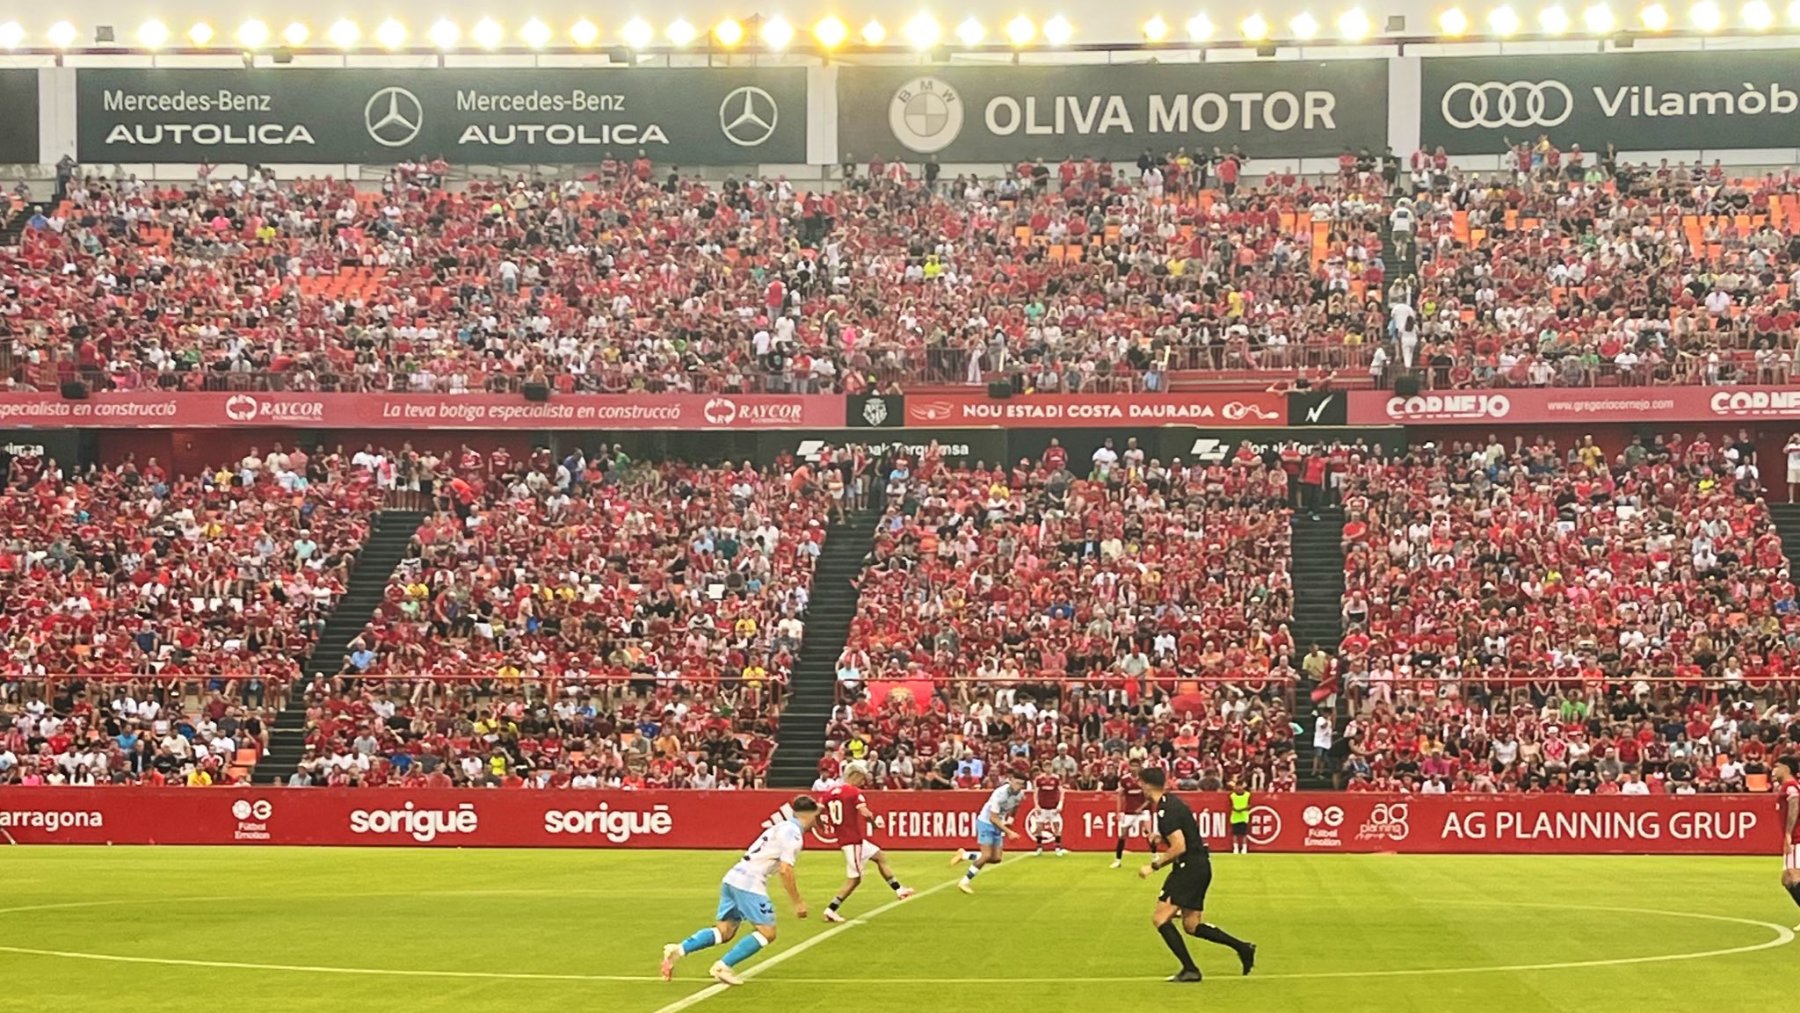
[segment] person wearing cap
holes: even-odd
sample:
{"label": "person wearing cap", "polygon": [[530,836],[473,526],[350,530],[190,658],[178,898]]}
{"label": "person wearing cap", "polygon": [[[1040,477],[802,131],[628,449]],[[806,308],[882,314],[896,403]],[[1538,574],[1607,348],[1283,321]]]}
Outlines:
{"label": "person wearing cap", "polygon": [[967,860],[971,863],[963,878],[958,881],[958,889],[967,894],[974,894],[973,881],[985,866],[1003,862],[1005,837],[1020,836],[1014,825],[1014,817],[1023,801],[1029,774],[1023,764],[1010,769],[1004,782],[994,790],[979,812],[976,821],[978,849],[971,851],[959,850],[953,853],[949,864],[953,866]]}

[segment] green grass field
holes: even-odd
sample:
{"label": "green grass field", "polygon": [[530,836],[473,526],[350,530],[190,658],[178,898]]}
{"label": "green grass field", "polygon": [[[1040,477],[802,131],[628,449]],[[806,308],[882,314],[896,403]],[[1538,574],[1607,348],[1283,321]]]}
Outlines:
{"label": "green grass field", "polygon": [[945,854],[896,853],[896,868],[922,895],[900,905],[872,878],[846,910],[869,919],[833,927],[818,920],[842,872],[836,853],[812,852],[800,865],[813,918],[796,922],[781,901],[780,940],[751,962],[747,986],[713,995],[704,972],[716,950],[684,960],[673,985],[656,980],[659,946],[709,922],[729,855],[686,852],[132,848],[5,848],[0,1011],[160,1006],[289,1011],[744,1010],[818,1011],[1141,1010],[1180,994],[1192,1007],[1273,1010],[1749,1010],[1790,1008],[1796,908],[1779,890],[1774,859],[1217,855],[1209,918],[1262,947],[1255,975],[1240,978],[1231,953],[1196,940],[1192,949],[1209,978],[1200,986],[1162,983],[1174,963],[1147,923],[1156,887],[1094,855],[1017,859],[983,876],[975,898],[955,892]]}

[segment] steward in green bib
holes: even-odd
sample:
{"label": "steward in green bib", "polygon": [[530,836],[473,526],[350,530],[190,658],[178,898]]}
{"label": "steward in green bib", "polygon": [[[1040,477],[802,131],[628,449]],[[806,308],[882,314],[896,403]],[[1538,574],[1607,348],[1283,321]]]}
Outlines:
{"label": "steward in green bib", "polygon": [[1230,815],[1229,819],[1232,839],[1232,854],[1247,854],[1251,804],[1251,795],[1240,782],[1233,780],[1229,786]]}

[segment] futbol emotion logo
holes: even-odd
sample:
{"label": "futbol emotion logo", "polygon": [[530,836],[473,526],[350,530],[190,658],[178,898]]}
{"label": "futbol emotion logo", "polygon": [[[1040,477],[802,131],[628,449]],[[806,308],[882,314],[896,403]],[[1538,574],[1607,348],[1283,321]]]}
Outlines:
{"label": "futbol emotion logo", "polygon": [[1252,844],[1260,846],[1272,843],[1280,836],[1282,825],[1280,815],[1271,806],[1259,805],[1252,808],[1250,812],[1249,828],[1247,836]]}
{"label": "futbol emotion logo", "polygon": [[400,147],[412,142],[419,134],[423,125],[422,105],[416,95],[403,87],[389,86],[376,91],[366,103],[364,113],[366,130],[372,139],[385,147]]}
{"label": "futbol emotion logo", "polygon": [[954,142],[962,129],[964,118],[963,104],[957,92],[947,83],[935,77],[922,77],[902,85],[895,93],[889,107],[889,123],[895,138],[910,150],[923,154],[939,152]]}
{"label": "futbol emotion logo", "polygon": [[1302,820],[1308,828],[1316,828],[1323,826],[1334,828],[1339,826],[1343,823],[1345,816],[1343,809],[1335,805],[1324,807],[1309,805],[1302,811]]}
{"label": "futbol emotion logo", "polygon": [[738,414],[738,407],[735,402],[725,398],[710,398],[703,407],[703,416],[708,423],[717,426],[723,426],[730,425],[736,418]]}
{"label": "futbol emotion logo", "polygon": [[779,118],[778,107],[772,95],[761,87],[741,86],[727,94],[719,109],[719,123],[724,136],[737,146],[752,147],[761,145],[773,135]]}
{"label": "futbol emotion logo", "polygon": [[239,422],[247,422],[255,419],[258,413],[259,403],[254,397],[242,394],[230,396],[226,401],[224,407],[225,413],[229,419]]}
{"label": "futbol emotion logo", "polygon": [[1573,97],[1569,88],[1560,81],[1524,82],[1490,82],[1459,82],[1446,90],[1440,103],[1445,122],[1456,129],[1554,127],[1566,122],[1573,113]]}
{"label": "futbol emotion logo", "polygon": [[241,799],[232,802],[232,813],[235,818],[241,821],[253,818],[257,820],[268,820],[272,814],[272,805],[267,799],[258,799],[253,802],[249,800]]}

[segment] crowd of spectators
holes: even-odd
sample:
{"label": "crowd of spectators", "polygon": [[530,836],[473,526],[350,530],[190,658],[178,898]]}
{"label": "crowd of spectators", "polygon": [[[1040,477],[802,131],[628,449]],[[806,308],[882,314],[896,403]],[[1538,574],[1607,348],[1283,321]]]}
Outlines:
{"label": "crowd of spectators", "polygon": [[1417,276],[1406,280],[1413,304],[1393,309],[1391,342],[1371,368],[1391,373],[1395,366],[1423,369],[1431,386],[1788,382],[1800,317],[1794,297],[1800,280],[1800,180],[1787,172],[1738,180],[1719,163],[1622,165],[1610,151],[1592,159],[1576,145],[1563,152],[1547,138],[1514,146],[1506,173],[1469,173],[1445,168],[1445,159],[1416,158],[1413,196],[1395,221],[1406,229],[1395,240],[1417,251]]}
{"label": "crowd of spectators", "polygon": [[1344,480],[1346,579],[1342,652],[1324,670],[1324,689],[1343,694],[1353,719],[1334,744],[1341,783],[1368,789],[1617,791],[1741,789],[1767,773],[1767,756],[1800,739],[1794,660],[1800,645],[1800,607],[1779,536],[1761,494],[1753,444],[1742,436],[1636,440],[1612,455],[1585,438],[1564,452],[1549,440],[1509,447],[1494,439],[1353,459]]}
{"label": "crowd of spectators", "polygon": [[239,461],[192,475],[173,475],[154,458],[66,469],[57,461],[26,454],[11,459],[8,482],[0,491],[0,630],[5,645],[4,672],[11,677],[139,674],[167,679],[222,679],[235,692],[240,682],[255,696],[277,695],[298,676],[320,630],[344,590],[381,498],[373,475],[334,455],[312,454],[275,444],[265,453],[254,447]]}
{"label": "crowd of spectators", "polygon": [[932,451],[889,458],[878,468],[887,506],[859,584],[858,612],[838,667],[840,701],[828,730],[834,757],[878,761],[879,781],[892,786],[969,787],[993,783],[1014,761],[1070,763],[1073,784],[1090,787],[1126,761],[1168,764],[1181,784],[1198,785],[1240,775],[1261,789],[1293,788],[1292,730],[1287,707],[1294,659],[1287,472],[1281,468],[1151,460],[1133,440],[1118,448],[1109,441],[1087,461],[1074,462],[1054,443],[1037,462],[947,468]]}
{"label": "crowd of spectators", "polygon": [[537,382],[561,391],[850,391],[1008,379],[1022,391],[1165,389],[1176,370],[1368,371],[1381,384],[1413,366],[1433,385],[1784,381],[1794,353],[1800,183],[1786,174],[1734,179],[1719,165],[1627,165],[1541,140],[1519,145],[1508,172],[1452,169],[1442,153],[1415,153],[1409,175],[1395,156],[1346,156],[1340,173],[1319,178],[1276,172],[1250,179],[1236,152],[1147,154],[1134,167],[1079,159],[1026,163],[996,177],[940,179],[934,168],[872,162],[817,193],[779,176],[707,181],[644,161],[605,164],[588,179],[506,178],[451,185],[435,165],[401,164],[376,191],[329,179],[203,178],[186,187],[94,176],[71,180],[67,202],[33,214],[20,248],[0,251],[0,334],[15,389],[83,380],[98,391],[161,388],[436,391],[501,390]]}
{"label": "crowd of spectators", "polygon": [[306,694],[306,740],[302,762],[284,777],[288,786],[510,787],[639,789],[656,788],[730,789],[763,787],[778,728],[776,711],[740,711],[735,694],[709,683],[660,684],[642,693],[624,684],[586,681],[414,680],[360,678],[349,692],[321,680]]}
{"label": "crowd of spectators", "polygon": [[[848,492],[839,469],[786,458],[769,467],[638,463],[613,449],[488,473],[458,472],[438,491],[444,506],[425,521],[366,628],[349,643],[342,670],[307,689],[309,757],[301,778],[314,783],[355,783],[443,771],[458,784],[532,777],[542,780],[687,786],[709,782],[756,783],[766,767],[793,666],[803,644],[813,573],[833,508]],[[425,766],[417,771],[400,761],[410,754]]]}
{"label": "crowd of spectators", "polygon": [[0,682],[0,786],[84,786],[126,784],[202,787],[246,782],[258,758],[265,750],[278,701],[254,691],[253,683],[211,679],[144,677],[93,682],[78,675],[49,681],[8,678]]}

